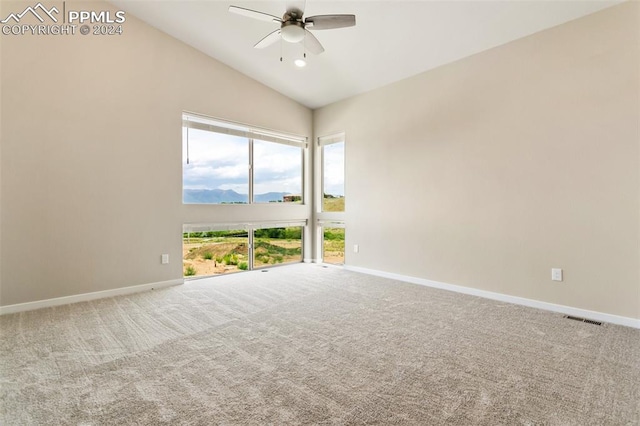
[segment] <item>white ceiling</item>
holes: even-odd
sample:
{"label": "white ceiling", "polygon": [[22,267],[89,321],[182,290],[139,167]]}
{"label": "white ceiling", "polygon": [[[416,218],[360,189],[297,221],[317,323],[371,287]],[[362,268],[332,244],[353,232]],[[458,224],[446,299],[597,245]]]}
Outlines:
{"label": "white ceiling", "polygon": [[[356,15],[356,27],[313,32],[327,51],[317,56],[307,54],[308,66],[301,69],[294,66],[292,61],[303,54],[301,44],[277,43],[261,50],[252,48],[265,35],[277,28],[277,24],[252,19],[227,12],[230,4],[282,17],[287,5],[305,5],[303,0],[285,1],[164,1],[110,0],[112,4],[216,59],[311,108],[316,108],[361,93],[365,92],[594,12],[621,2],[617,0],[584,1],[580,0],[489,1],[485,0],[461,1],[452,0],[434,1],[342,1],[306,0],[305,16],[348,13]],[[284,59],[280,62],[281,51]]]}

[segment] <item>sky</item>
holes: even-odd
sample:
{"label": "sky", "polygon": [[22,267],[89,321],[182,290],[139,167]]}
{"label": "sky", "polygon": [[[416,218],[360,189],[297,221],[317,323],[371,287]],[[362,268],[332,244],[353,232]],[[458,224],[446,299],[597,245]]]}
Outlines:
{"label": "sky", "polygon": [[[221,134],[195,129],[189,129],[189,139],[188,150],[189,164],[187,164],[187,144],[183,142],[183,188],[188,189],[230,189],[241,194],[248,194],[249,149],[246,138]],[[294,194],[301,194],[302,170],[302,156],[300,148],[282,144],[259,141],[254,141],[254,194],[260,194],[271,192],[284,192]],[[187,129],[183,129],[183,139],[185,142]]]}
{"label": "sky", "polygon": [[340,142],[327,145],[324,146],[323,159],[323,189],[325,194],[337,195],[344,196],[344,173],[345,169],[344,156],[344,142]]}

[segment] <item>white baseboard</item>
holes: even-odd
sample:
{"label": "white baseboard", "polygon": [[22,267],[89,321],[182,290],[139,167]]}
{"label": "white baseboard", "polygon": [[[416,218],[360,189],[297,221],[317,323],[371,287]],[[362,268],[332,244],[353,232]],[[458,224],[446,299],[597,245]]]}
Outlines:
{"label": "white baseboard", "polygon": [[631,318],[566,306],[530,299],[498,293],[467,287],[434,281],[415,277],[365,268],[345,265],[344,269],[352,271],[397,280],[411,283],[480,297],[504,302],[516,304],[559,313],[574,316],[640,329],[640,319]]}
{"label": "white baseboard", "polygon": [[16,304],[4,306],[0,306],[0,315],[15,313],[50,307],[111,297],[135,293],[177,285],[185,283],[183,279],[172,280],[145,284],[120,288],[109,290],[87,293],[69,296]]}

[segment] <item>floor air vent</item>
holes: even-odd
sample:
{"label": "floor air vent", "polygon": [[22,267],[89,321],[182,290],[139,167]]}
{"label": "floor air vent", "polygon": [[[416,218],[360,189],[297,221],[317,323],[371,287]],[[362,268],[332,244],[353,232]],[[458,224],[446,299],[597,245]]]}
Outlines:
{"label": "floor air vent", "polygon": [[569,315],[565,315],[564,318],[565,318],[578,321],[587,323],[600,326],[601,324],[602,326],[602,322],[597,321]]}

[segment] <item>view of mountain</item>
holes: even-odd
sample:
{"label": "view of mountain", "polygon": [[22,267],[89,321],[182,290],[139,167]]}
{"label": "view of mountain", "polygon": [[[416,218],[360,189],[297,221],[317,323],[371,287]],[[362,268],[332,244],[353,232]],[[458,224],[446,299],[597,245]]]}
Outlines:
{"label": "view of mountain", "polygon": [[[240,194],[232,190],[212,189],[214,190],[204,189],[184,189],[183,194],[183,202],[189,204],[215,204],[248,203],[248,194]],[[255,202],[263,203],[272,202],[282,202],[284,196],[289,194],[285,192],[270,192],[263,194],[255,194],[254,197]]]}

